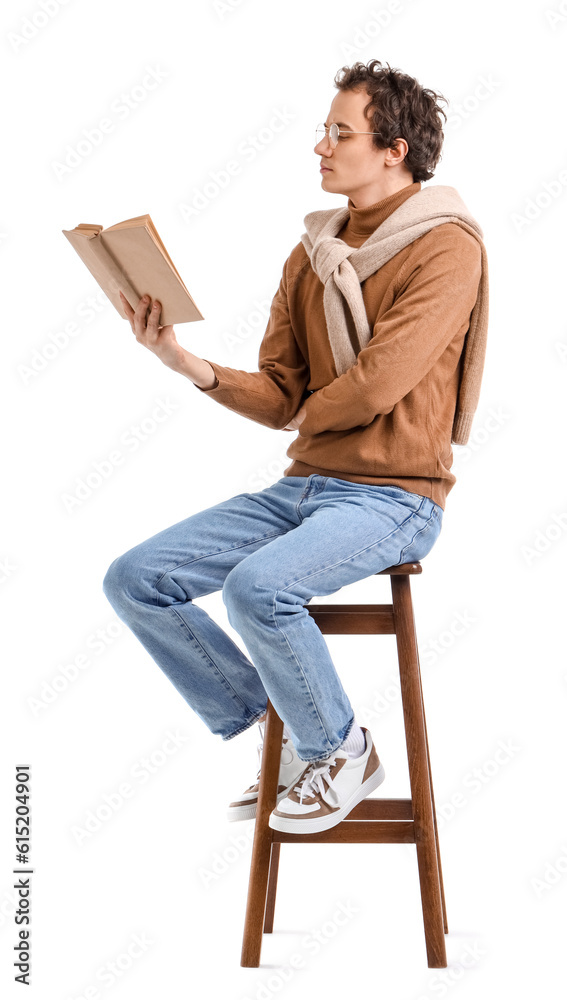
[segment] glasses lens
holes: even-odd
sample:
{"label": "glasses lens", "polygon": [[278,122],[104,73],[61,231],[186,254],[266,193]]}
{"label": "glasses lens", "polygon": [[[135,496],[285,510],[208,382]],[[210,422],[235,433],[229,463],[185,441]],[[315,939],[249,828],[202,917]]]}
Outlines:
{"label": "glasses lens", "polygon": [[339,137],[339,129],[335,122],[327,129],[323,123],[320,123],[316,129],[316,135],[317,143],[323,141],[328,133],[329,135],[330,143],[333,148],[337,146]]}

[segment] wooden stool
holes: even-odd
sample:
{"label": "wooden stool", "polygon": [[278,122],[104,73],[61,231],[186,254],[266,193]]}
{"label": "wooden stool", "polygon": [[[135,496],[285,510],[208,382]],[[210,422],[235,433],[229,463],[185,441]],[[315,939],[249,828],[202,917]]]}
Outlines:
{"label": "wooden stool", "polygon": [[392,604],[326,604],[304,605],[324,634],[395,634],[396,638],[411,793],[411,799],[366,798],[356,805],[345,819],[327,831],[308,834],[283,833],[268,826],[268,818],[276,803],[284,722],[268,699],[260,776],[258,800],[240,966],[259,967],[263,932],[272,933],[274,915],[280,847],[280,843],[412,843],[416,844],[428,967],[443,968],[447,966],[444,933],[448,933],[438,835],[418,653],[409,576],[423,572],[421,562],[413,562],[390,567],[376,575],[390,575]]}

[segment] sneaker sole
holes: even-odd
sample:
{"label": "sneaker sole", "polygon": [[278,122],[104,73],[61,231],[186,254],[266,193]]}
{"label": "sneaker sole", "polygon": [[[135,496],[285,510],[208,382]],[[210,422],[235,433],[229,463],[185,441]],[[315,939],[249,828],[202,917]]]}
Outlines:
{"label": "sneaker sole", "polygon": [[[249,804],[231,808],[227,812],[227,817],[228,821],[233,822],[237,821],[255,819],[257,812],[257,800]],[[288,794],[297,782],[303,771],[301,771],[294,779],[292,783],[277,795],[277,804]],[[308,762],[304,763],[307,767]]]}
{"label": "sneaker sole", "polygon": [[281,832],[304,834],[321,832],[331,828],[339,823],[351,812],[353,808],[385,780],[385,771],[381,762],[376,771],[356,790],[348,801],[337,811],[324,817],[309,819],[277,816],[272,812],[269,817],[268,826]]}

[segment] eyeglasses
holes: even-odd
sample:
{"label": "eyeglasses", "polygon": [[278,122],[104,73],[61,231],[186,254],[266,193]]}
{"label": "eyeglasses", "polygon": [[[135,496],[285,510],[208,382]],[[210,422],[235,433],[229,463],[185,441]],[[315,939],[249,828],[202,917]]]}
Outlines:
{"label": "eyeglasses", "polygon": [[332,123],[329,127],[325,127],[324,123],[320,123],[316,129],[316,134],[317,144],[323,140],[328,134],[330,142],[332,148],[336,148],[338,144],[339,138],[342,134],[361,134],[380,135],[380,133],[374,132],[357,132],[349,130],[340,129],[336,123]]}

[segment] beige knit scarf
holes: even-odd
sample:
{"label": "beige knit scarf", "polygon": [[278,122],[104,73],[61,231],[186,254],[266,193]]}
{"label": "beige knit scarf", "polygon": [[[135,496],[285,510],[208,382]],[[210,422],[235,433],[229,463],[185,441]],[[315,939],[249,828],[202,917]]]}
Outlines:
{"label": "beige knit scarf", "polygon": [[479,397],[485,357],[488,322],[488,269],[482,230],[470,213],[455,188],[443,185],[434,185],[420,190],[405,200],[369,237],[359,248],[351,247],[336,236],[350,215],[349,207],[314,211],[306,215],[304,221],[307,231],[300,237],[314,270],[324,285],[324,308],[329,338],[338,375],[344,374],[355,362],[357,357],[350,340],[344,306],[346,301],[350,309],[361,350],[370,341],[372,333],[367,317],[360,284],[406,246],[436,226],[450,222],[457,224],[479,240],[482,256],[482,268],[477,297],[462,351],[459,389],[452,431],[452,443],[465,445],[468,440]]}

